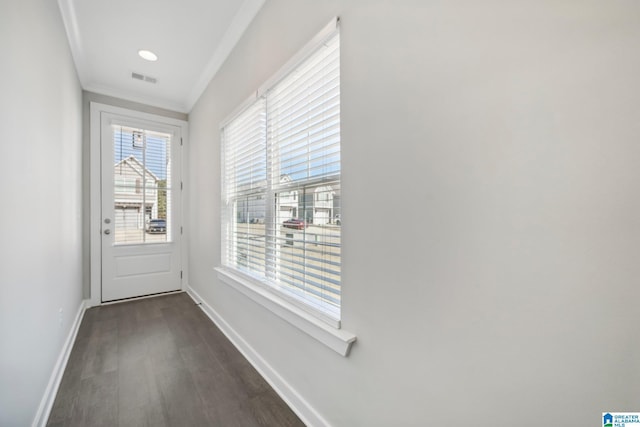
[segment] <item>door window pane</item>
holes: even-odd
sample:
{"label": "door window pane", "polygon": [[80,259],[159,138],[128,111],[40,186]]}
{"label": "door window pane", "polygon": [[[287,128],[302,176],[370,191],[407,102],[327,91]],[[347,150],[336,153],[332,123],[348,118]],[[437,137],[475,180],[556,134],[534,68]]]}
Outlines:
{"label": "door window pane", "polygon": [[115,244],[134,244],[166,242],[171,240],[171,224],[170,217],[171,193],[174,190],[170,187],[171,175],[170,135],[141,129],[134,129],[121,126],[113,126],[114,150],[114,169],[113,190]]}

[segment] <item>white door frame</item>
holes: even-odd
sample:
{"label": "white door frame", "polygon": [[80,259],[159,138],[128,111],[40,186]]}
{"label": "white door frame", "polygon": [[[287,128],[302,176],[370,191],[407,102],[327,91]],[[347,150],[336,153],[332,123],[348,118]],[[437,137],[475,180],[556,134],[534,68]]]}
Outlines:
{"label": "white door frame", "polygon": [[[90,266],[91,270],[90,277],[91,294],[89,300],[91,306],[102,305],[101,296],[102,266],[101,262],[102,256],[102,211],[101,188],[101,113],[111,113],[173,126],[179,127],[181,131],[183,150],[181,158],[182,181],[185,186],[185,164],[187,156],[188,125],[186,121],[99,103],[91,102],[90,107]],[[181,251],[183,277],[181,290],[186,289],[188,281],[187,260],[187,226],[184,211],[186,191],[182,192],[180,209],[184,230],[182,238]]]}

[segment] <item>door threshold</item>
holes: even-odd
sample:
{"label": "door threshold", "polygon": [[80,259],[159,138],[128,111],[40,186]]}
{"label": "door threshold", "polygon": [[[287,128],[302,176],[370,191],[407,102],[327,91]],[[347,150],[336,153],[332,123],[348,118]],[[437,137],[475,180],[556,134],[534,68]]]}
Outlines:
{"label": "door threshold", "polygon": [[119,299],[100,303],[101,306],[108,305],[116,304],[126,302],[157,297],[162,296],[177,294],[186,292],[182,290],[174,290],[176,291],[171,291],[152,294],[134,297]]}

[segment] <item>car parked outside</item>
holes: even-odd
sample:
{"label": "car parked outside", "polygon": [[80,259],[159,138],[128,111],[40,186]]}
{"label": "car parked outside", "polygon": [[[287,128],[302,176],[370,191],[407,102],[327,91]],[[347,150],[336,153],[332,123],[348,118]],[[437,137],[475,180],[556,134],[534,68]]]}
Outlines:
{"label": "car parked outside", "polygon": [[151,219],[147,225],[147,232],[150,233],[166,233],[166,220],[164,219]]}
{"label": "car parked outside", "polygon": [[293,219],[285,220],[283,223],[283,227],[295,229],[300,230],[302,230],[306,228],[306,224],[304,220],[297,218],[291,218]]}

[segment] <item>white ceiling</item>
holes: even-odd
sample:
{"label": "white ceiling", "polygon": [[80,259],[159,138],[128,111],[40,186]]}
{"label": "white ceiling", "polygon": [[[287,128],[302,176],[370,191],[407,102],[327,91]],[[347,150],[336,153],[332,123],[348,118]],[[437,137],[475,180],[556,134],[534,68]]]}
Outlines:
{"label": "white ceiling", "polygon": [[[58,0],[78,73],[83,89],[94,92],[182,112],[188,113],[266,0]],[[137,53],[141,49],[151,50],[160,58],[155,62],[149,62],[139,57]],[[156,85],[131,78],[133,72],[157,78]]]}

